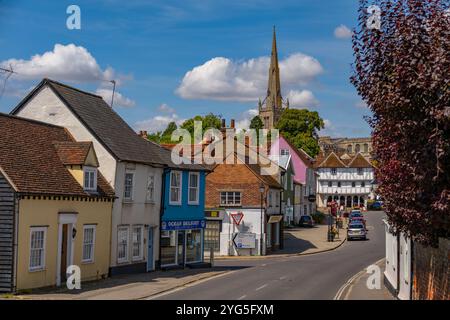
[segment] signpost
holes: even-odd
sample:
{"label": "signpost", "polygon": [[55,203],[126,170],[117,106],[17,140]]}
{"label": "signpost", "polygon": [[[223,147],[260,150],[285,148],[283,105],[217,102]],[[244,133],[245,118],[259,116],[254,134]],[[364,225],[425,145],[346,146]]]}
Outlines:
{"label": "signpost", "polygon": [[240,233],[236,233],[233,238],[233,242],[236,248],[239,249],[252,249],[256,248],[256,234],[254,233],[242,232]]}
{"label": "signpost", "polygon": [[244,214],[242,212],[238,212],[238,213],[231,214],[231,216],[234,222],[234,224],[239,225],[243,218]]}

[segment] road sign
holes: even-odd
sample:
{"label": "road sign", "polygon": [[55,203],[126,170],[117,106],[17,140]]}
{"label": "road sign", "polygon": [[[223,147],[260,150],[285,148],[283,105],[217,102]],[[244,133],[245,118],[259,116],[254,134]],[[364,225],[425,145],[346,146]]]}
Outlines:
{"label": "road sign", "polygon": [[252,249],[256,248],[256,234],[254,233],[250,233],[245,232],[241,233],[236,233],[234,237],[233,238],[233,242],[236,248],[241,249]]}
{"label": "road sign", "polygon": [[236,225],[239,225],[243,218],[244,214],[242,212],[238,212],[238,213],[231,214],[231,216],[233,220]]}

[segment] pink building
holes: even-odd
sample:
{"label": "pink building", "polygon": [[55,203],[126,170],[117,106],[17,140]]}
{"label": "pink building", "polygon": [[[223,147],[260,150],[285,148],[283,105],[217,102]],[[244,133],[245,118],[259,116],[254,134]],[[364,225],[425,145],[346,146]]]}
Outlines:
{"label": "pink building", "polygon": [[298,222],[299,216],[315,213],[316,209],[315,201],[311,203],[308,199],[308,195],[315,195],[317,179],[313,164],[314,160],[301,149],[297,148],[293,145],[284,137],[281,134],[278,139],[272,144],[270,151],[270,156],[273,157],[285,155],[291,155],[291,161],[294,173],[295,196],[294,205],[294,221]]}

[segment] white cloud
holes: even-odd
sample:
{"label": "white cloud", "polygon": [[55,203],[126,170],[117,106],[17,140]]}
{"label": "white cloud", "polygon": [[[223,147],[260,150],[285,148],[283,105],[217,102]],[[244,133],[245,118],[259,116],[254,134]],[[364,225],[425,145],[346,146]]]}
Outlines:
{"label": "white cloud", "polygon": [[88,81],[109,80],[122,77],[117,76],[113,69],[109,67],[103,71],[95,59],[86,48],[72,44],[65,45],[59,44],[55,44],[53,50],[34,55],[28,60],[14,58],[0,62],[0,66],[8,68],[10,65],[17,73],[14,78],[20,80],[29,80],[40,79],[46,77],[62,81],[77,81],[75,82]]}
{"label": "white cloud", "polygon": [[174,122],[179,126],[186,120],[184,119],[180,119],[178,115],[174,114],[170,116],[156,116],[152,118],[140,121],[137,122],[134,127],[138,130],[145,130],[149,132],[156,132],[165,130],[167,126],[170,122]]}
{"label": "white cloud", "polygon": [[324,119],[324,129],[320,130],[320,135],[322,136],[326,135],[333,136],[338,136],[337,130],[334,124],[328,119]]}
{"label": "white cloud", "polygon": [[347,39],[352,37],[352,31],[346,26],[342,24],[341,25],[335,28],[334,33],[335,37],[341,39]]}
{"label": "white cloud", "polygon": [[[122,94],[117,91],[115,91],[114,96],[113,106],[127,107],[131,107],[135,106],[135,101],[125,97]],[[110,106],[112,99],[112,89],[100,88],[96,89],[96,94],[102,96],[106,103],[107,102]]]}
{"label": "white cloud", "polygon": [[[227,58],[221,57],[216,57],[194,68],[186,73],[179,87],[177,88],[176,93],[182,97],[188,99],[205,99],[220,100],[243,101],[254,101],[264,96],[267,89],[267,80],[270,61],[270,57],[263,57],[255,58],[245,61],[233,61]],[[323,68],[317,59],[301,53],[296,53],[279,62],[282,83],[284,87],[289,87],[308,84],[323,72]]]}
{"label": "white cloud", "polygon": [[296,91],[298,90],[290,90],[287,96],[288,100],[289,98],[289,103],[290,107],[295,108],[311,108],[319,106],[319,102],[314,96],[312,92],[308,90]]}
{"label": "white cloud", "polygon": [[176,110],[168,105],[169,104],[164,103],[162,104],[158,107],[158,111],[166,113],[174,113],[175,111]]}
{"label": "white cloud", "polygon": [[238,132],[242,130],[246,130],[249,128],[251,120],[257,115],[258,115],[258,110],[256,109],[250,109],[248,110],[247,110],[240,115],[239,118],[236,122],[235,126]]}
{"label": "white cloud", "polygon": [[355,107],[360,109],[364,109],[368,108],[367,104],[362,100],[360,100],[355,103]]}

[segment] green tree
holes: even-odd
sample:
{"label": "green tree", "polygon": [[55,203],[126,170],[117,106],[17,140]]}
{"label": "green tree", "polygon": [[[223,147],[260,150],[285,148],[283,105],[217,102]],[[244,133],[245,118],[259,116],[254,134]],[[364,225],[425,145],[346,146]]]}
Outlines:
{"label": "green tree", "polygon": [[249,128],[252,129],[258,130],[258,131],[264,127],[263,123],[259,115],[256,115],[256,116],[252,118]]}
{"label": "green tree", "polygon": [[276,126],[282,135],[298,148],[302,149],[312,157],[315,157],[319,152],[318,135],[318,131],[324,128],[324,122],[323,120],[316,111],[310,111],[306,109],[286,109],[283,113]]}
{"label": "green tree", "polygon": [[221,130],[221,117],[220,115],[216,115],[212,113],[206,114],[208,115],[202,116],[198,115],[194,117],[183,122],[183,123],[180,127],[180,128],[185,129],[189,131],[192,137],[193,137],[194,129],[194,121],[201,121],[202,123],[202,128],[203,132],[208,129],[213,128]]}

